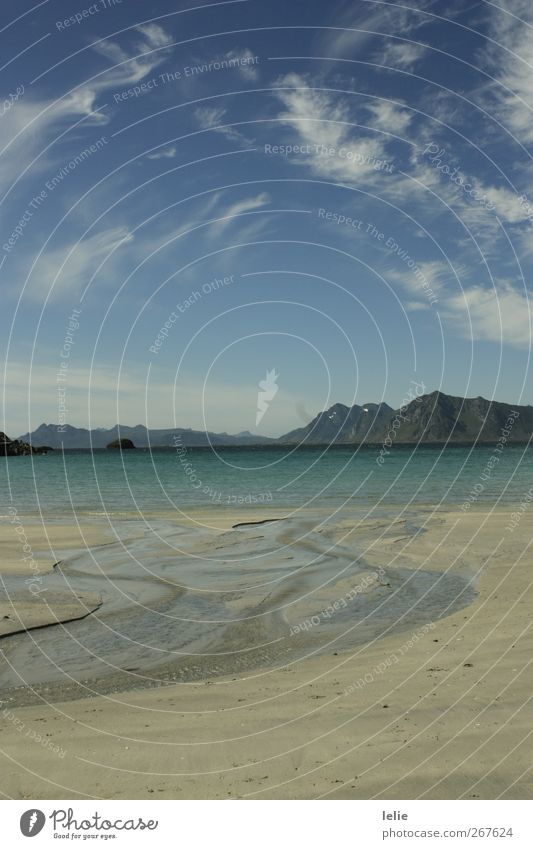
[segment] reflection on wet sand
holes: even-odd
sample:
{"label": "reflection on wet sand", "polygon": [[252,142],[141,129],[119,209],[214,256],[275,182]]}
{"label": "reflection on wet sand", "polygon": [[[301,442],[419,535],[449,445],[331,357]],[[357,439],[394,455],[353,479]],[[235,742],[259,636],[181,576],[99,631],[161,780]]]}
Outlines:
{"label": "reflection on wet sand", "polygon": [[[272,668],[317,654],[339,651],[436,620],[473,601],[474,593],[470,573],[422,570],[406,556],[394,557],[375,546],[377,541],[409,540],[420,534],[423,521],[416,513],[401,519],[387,516],[359,521],[349,512],[328,518],[306,517],[239,523],[226,531],[180,525],[161,519],[144,531],[70,557],[42,579],[41,604],[50,604],[50,621],[56,624],[1,639],[0,687],[11,703],[26,704],[43,695],[53,700],[157,686],[167,682],[203,680],[265,667]],[[102,599],[101,606],[87,607],[85,618],[67,622],[68,598]],[[5,594],[11,599],[24,597],[23,578],[10,576],[4,582]],[[64,616],[59,601],[53,606],[52,599],[65,600]]]}

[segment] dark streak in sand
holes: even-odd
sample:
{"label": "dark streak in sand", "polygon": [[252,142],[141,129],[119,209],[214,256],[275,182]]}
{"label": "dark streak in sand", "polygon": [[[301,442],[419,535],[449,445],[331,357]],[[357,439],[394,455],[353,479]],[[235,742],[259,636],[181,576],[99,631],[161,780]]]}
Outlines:
{"label": "dark streak in sand", "polygon": [[282,521],[286,521],[286,517],[282,517],[278,518],[271,518],[262,520],[247,522],[242,522],[232,525],[232,529],[248,526],[255,526],[262,525],[270,523]]}

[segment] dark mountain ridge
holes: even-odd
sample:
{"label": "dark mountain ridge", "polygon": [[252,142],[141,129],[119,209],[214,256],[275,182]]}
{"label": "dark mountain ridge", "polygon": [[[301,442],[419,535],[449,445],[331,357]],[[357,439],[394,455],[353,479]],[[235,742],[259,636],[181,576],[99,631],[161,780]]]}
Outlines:
{"label": "dark mountain ridge", "polygon": [[500,440],[517,443],[528,443],[533,434],[533,407],[492,401],[479,397],[466,399],[436,391],[413,399],[399,410],[395,410],[385,403],[370,403],[350,406],[335,404],[327,410],[320,412],[308,425],[294,430],[276,439],[254,435],[246,431],[233,435],[178,428],[148,430],[144,425],[129,426],[117,425],[109,429],[100,428],[91,430],[65,425],[42,424],[34,431],[19,437],[18,443],[34,446],[46,445],[52,448],[79,449],[102,449],[114,441],[128,439],[138,448],[237,446],[358,444],[376,445],[383,444],[491,444]]}
{"label": "dark mountain ridge", "polygon": [[369,403],[361,406],[355,405],[351,408],[341,404],[335,404],[327,410],[318,414],[307,426],[294,430],[279,438],[277,442],[312,444],[323,444],[333,442],[372,442],[388,422],[394,412],[393,408],[384,403],[379,404]]}
{"label": "dark mountain ridge", "polygon": [[109,429],[98,428],[90,430],[69,425],[56,425],[43,423],[35,430],[22,436],[21,440],[37,446],[43,444],[58,449],[103,449],[113,442],[128,439],[138,448],[178,447],[182,445],[187,447],[217,445],[260,445],[276,442],[268,437],[241,434],[233,436],[224,433],[214,433],[181,428],[155,429],[148,429],[143,425],[130,426],[116,425]]}
{"label": "dark mountain ridge", "polygon": [[468,399],[447,395],[438,390],[416,398],[400,409],[394,410],[385,404],[367,404],[362,407],[355,406],[351,408],[336,405],[315,417],[309,425],[284,435],[277,442],[284,443],[320,444],[333,442],[339,444],[381,444],[390,442],[396,444],[491,444],[500,440],[512,442],[528,442],[533,434],[533,407],[489,401],[481,397]]}

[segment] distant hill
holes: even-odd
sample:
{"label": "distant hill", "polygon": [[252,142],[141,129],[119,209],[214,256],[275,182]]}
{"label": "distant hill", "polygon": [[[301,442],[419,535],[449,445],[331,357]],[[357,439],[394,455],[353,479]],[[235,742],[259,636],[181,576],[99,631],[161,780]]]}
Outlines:
{"label": "distant hill", "polygon": [[[446,395],[438,390],[411,402],[404,412],[406,420],[399,429],[397,441],[410,443],[415,442],[444,442],[448,440],[453,443],[496,443],[502,436],[502,431],[508,430],[507,441],[514,442],[528,442],[533,434],[533,407],[492,402],[480,397],[469,399]],[[512,412],[519,413],[510,427],[506,425]]]}
{"label": "distant hill", "polygon": [[499,441],[512,410],[517,413],[506,437],[509,442],[528,442],[533,435],[533,407],[492,402],[480,397],[468,399],[448,395],[437,391],[412,400],[402,411],[394,409],[385,403],[369,403],[350,407],[338,403],[318,414],[308,425],[292,431],[276,439],[254,435],[247,431],[233,435],[178,428],[148,430],[144,425],[128,426],[116,425],[112,428],[89,430],[68,425],[62,426],[42,424],[35,431],[19,436],[19,442],[36,446],[72,449],[101,449],[120,439],[129,439],[137,448],[155,448],[184,446],[188,447],[215,446],[251,446],[284,444],[323,445],[332,444],[381,444],[391,438],[395,444],[432,443],[441,444],[447,442],[454,444],[493,443]]}
{"label": "distant hill", "polygon": [[[362,406],[355,405],[350,408],[338,403],[319,414],[305,427],[290,432],[279,438],[278,443],[324,444],[333,442],[344,444],[381,444],[388,438],[393,440],[395,444],[434,443],[441,444],[447,442],[454,444],[493,443],[500,439],[503,430],[508,430],[507,442],[528,442],[533,434],[533,407],[491,402],[480,397],[469,399],[446,395],[438,390],[411,401],[402,411],[393,409],[386,404],[366,404]],[[518,413],[511,426],[506,428],[506,424],[512,411]]]}
{"label": "distant hill", "polygon": [[187,447],[215,445],[260,445],[276,442],[267,437],[244,434],[233,436],[226,433],[215,433],[178,428],[158,429],[148,429],[143,425],[130,426],[116,425],[109,429],[98,428],[91,430],[67,425],[43,424],[35,430],[20,437],[20,441],[36,446],[45,445],[59,450],[62,446],[66,449],[103,449],[111,443],[121,439],[129,439],[138,448],[174,447],[181,444]]}
{"label": "distant hill", "polygon": [[355,405],[351,408],[341,404],[336,404],[324,412],[320,413],[306,426],[292,431],[279,438],[278,442],[289,443],[322,444],[333,442],[356,442],[373,441],[381,432],[390,419],[393,413],[393,408],[384,403],[380,404],[369,403],[361,406]]}

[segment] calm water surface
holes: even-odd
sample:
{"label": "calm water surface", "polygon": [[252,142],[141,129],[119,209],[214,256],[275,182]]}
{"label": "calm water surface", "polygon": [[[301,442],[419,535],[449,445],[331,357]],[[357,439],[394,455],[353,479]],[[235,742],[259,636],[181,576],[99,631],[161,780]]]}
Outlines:
{"label": "calm water surface", "polygon": [[354,449],[350,447],[308,448],[291,451],[283,447],[249,449],[221,448],[216,453],[205,449],[188,449],[180,454],[173,450],[136,450],[128,452],[86,451],[52,452],[44,456],[3,458],[0,464],[0,486],[4,508],[13,503],[19,511],[30,513],[41,511],[46,514],[151,513],[162,511],[220,508],[238,505],[255,509],[262,504],[286,510],[306,506],[331,508],[342,505],[381,506],[404,504],[439,504],[460,506],[467,501],[480,505],[499,501],[503,505],[512,505],[521,499],[533,483],[533,451],[523,446],[507,446],[491,469],[488,465],[496,447],[464,448],[394,448],[382,466],[377,464],[378,450],[374,448]]}

